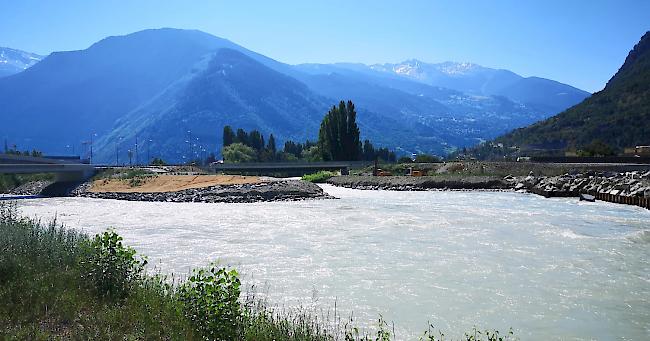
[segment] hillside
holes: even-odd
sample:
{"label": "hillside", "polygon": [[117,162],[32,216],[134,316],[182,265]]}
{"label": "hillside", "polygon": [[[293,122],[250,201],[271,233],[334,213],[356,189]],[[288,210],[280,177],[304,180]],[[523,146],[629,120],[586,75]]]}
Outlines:
{"label": "hillside", "polygon": [[[647,32],[632,50],[619,70],[610,80],[602,91],[594,94],[579,104],[555,116],[527,127],[515,130],[507,135],[496,139],[494,143],[502,143],[506,146],[517,146],[522,148],[522,153],[526,150],[536,149],[564,151],[583,148],[597,139],[602,141],[620,152],[626,147],[650,144],[650,32]],[[487,155],[489,151],[481,152]]]}
{"label": "hillside", "polygon": [[312,92],[302,83],[286,75],[271,69],[240,52],[230,49],[220,49],[205,57],[203,62],[195,65],[194,72],[175,82],[162,93],[118,121],[112,131],[97,141],[98,160],[111,161],[115,159],[115,144],[122,138],[127,146],[133,144],[137,135],[152,142],[146,148],[154,151],[153,155],[169,160],[182,160],[201,156],[202,150],[217,151],[224,125],[232,125],[249,130],[257,129],[266,135],[272,133],[280,140],[290,139],[303,140],[317,132],[322,115],[328,108],[329,102]]}

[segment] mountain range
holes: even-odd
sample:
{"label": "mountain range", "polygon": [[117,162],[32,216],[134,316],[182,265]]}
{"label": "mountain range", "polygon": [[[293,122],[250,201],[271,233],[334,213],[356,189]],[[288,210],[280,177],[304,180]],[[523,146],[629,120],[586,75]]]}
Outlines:
{"label": "mountain range", "polygon": [[21,72],[37,63],[38,62],[43,59],[43,56],[15,49],[4,47],[0,47],[0,77],[3,77],[15,74]]}
{"label": "mountain range", "polygon": [[93,141],[95,161],[110,162],[116,159],[126,160],[126,149],[134,148],[137,137],[142,156],[144,150],[170,161],[181,161],[202,151],[219,151],[223,125],[259,130],[266,135],[273,133],[280,145],[288,139],[300,141],[317,136],[320,120],[329,108],[342,99],[355,101],[362,138],[370,138],[376,145],[390,147],[403,153],[420,152],[442,154],[492,138],[509,131],[549,117],[581,101],[588,93],[564,84],[536,77],[525,78],[506,70],[498,70],[467,63],[429,64],[413,60],[397,64],[368,65],[347,63],[288,65],[249,50],[230,41],[195,30],[155,29],[104,39],[84,50],[53,53],[23,71],[0,79],[0,134],[20,149],[35,148],[48,153],[71,153],[69,146],[79,146],[80,141]]}
{"label": "mountain range", "polygon": [[545,154],[580,150],[594,143],[604,143],[615,152],[622,152],[627,147],[634,147],[638,145],[650,145],[650,32],[646,32],[639,42],[635,45],[618,71],[608,82],[603,90],[594,94],[579,104],[557,115],[524,128],[517,129],[478,149],[484,158],[495,154],[494,145],[505,145],[506,150],[519,150],[523,153],[541,152]]}

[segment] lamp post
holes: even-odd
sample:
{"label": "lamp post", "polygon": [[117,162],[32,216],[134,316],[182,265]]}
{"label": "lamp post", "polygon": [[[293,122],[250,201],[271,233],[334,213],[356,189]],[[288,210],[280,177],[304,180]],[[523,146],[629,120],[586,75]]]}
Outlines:
{"label": "lamp post", "polygon": [[151,163],[150,152],[150,146],[153,141],[151,140],[153,139],[149,139],[147,144],[147,164],[149,164]]}
{"label": "lamp post", "polygon": [[119,136],[117,141],[116,142],[116,161],[115,165],[118,166],[119,166],[119,147],[123,138],[122,136]]}
{"label": "lamp post", "polygon": [[138,146],[138,137],[136,133],[135,140],[135,155],[136,165],[139,165],[139,161]]}
{"label": "lamp post", "polygon": [[93,154],[93,146],[94,136],[98,136],[97,135],[96,133],[91,133],[90,146],[90,154],[89,163],[92,164]]}

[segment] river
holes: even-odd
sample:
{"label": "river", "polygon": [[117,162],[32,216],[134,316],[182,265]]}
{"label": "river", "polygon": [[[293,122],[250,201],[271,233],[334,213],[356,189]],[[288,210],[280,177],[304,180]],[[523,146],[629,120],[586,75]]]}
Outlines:
{"label": "river", "polygon": [[48,220],[54,217],[68,226],[94,234],[110,227],[115,229],[161,272],[185,276],[191,268],[207,265],[211,260],[235,266],[241,271],[245,286],[254,285],[277,306],[289,308],[298,306],[332,313],[335,303],[339,315],[353,316],[360,325],[374,324],[379,315],[394,323],[398,340],[417,339],[430,323],[449,335],[457,335],[474,327],[506,330],[511,326],[522,340],[641,340],[650,338],[650,211],[637,207],[598,202],[587,203],[572,199],[547,199],[533,195],[505,192],[404,192],[351,190],[324,185],[325,191],[341,199],[311,201],[244,204],[156,203],[77,198],[22,199],[19,204],[23,214]]}

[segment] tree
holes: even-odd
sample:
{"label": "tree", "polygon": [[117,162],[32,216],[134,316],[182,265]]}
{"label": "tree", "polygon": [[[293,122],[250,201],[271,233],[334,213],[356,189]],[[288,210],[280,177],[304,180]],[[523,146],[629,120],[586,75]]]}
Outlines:
{"label": "tree", "polygon": [[248,137],[248,133],[246,133],[246,131],[241,128],[239,128],[238,130],[237,128],[236,138],[235,142],[241,143],[242,144],[247,145],[249,144]]}
{"label": "tree", "polygon": [[273,134],[270,134],[267,144],[267,150],[268,150],[274,154],[276,153],[276,143]]}
{"label": "tree", "polygon": [[582,150],[578,151],[578,156],[611,156],[616,154],[613,148],[599,139],[595,139],[589,144],[585,146]]}
{"label": "tree", "polygon": [[255,161],[257,157],[256,151],[252,148],[241,143],[237,142],[230,145],[222,149],[222,154],[224,158],[224,161],[233,163],[250,162]]}
{"label": "tree", "polygon": [[364,141],[363,148],[363,160],[367,161],[371,161],[375,159],[376,155],[374,147],[371,142],[367,139]]}
{"label": "tree", "polygon": [[226,147],[230,145],[235,142],[236,138],[237,138],[231,127],[229,125],[225,125],[223,131],[223,147]]}
{"label": "tree", "polygon": [[277,159],[276,154],[277,156],[276,143],[273,134],[270,134],[269,138],[267,143],[266,150],[269,155],[270,161],[274,161]]}
{"label": "tree", "polygon": [[284,153],[290,154],[298,158],[302,155],[303,145],[300,143],[296,143],[290,140],[285,142],[284,149],[283,148]]}
{"label": "tree", "polygon": [[155,158],[151,161],[151,165],[158,166],[162,166],[166,165],[165,161],[160,158]]}
{"label": "tree", "polygon": [[437,157],[432,155],[424,154],[418,154],[415,158],[415,162],[418,163],[433,163],[440,162],[440,159]]}
{"label": "tree", "polygon": [[302,150],[301,158],[309,162],[314,162],[323,161],[322,156],[322,154],[318,146],[312,146]]}
{"label": "tree", "polygon": [[248,138],[248,143],[243,143],[246,145],[258,151],[261,151],[265,146],[264,139],[261,133],[257,130],[253,130],[249,133]]}
{"label": "tree", "polygon": [[360,160],[362,155],[362,150],[359,129],[356,122],[356,113],[354,105],[351,101],[345,102],[341,101],[338,107],[334,106],[328,112],[323,119],[320,126],[318,144],[323,160],[328,161],[347,161]]}

